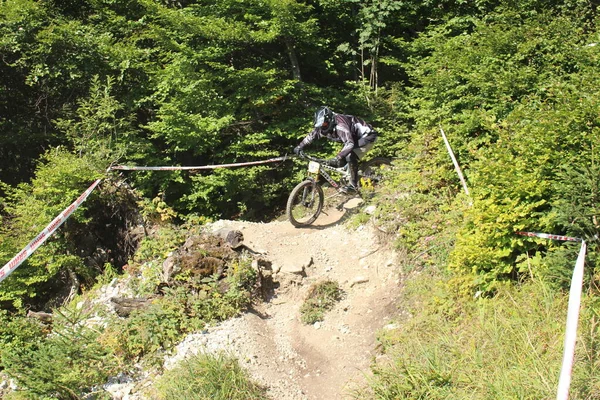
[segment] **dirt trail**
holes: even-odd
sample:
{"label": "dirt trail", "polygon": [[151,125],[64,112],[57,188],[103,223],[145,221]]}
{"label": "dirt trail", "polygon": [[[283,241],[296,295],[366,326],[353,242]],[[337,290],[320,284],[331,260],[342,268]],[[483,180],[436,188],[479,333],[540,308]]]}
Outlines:
{"label": "dirt trail", "polygon": [[[225,349],[236,356],[257,382],[269,388],[268,395],[277,400],[351,399],[351,388],[364,381],[376,351],[376,332],[385,327],[396,313],[395,302],[399,287],[394,254],[376,239],[375,230],[367,225],[351,230],[342,225],[348,211],[328,210],[311,228],[297,229],[286,221],[259,223],[220,221],[214,224],[214,230],[225,227],[242,231],[246,245],[273,263],[274,279],[278,285],[269,301],[255,306],[254,310],[239,317],[225,322],[200,335],[204,346]],[[311,284],[324,279],[336,280],[341,286],[346,296],[326,316],[323,322],[307,326],[301,322],[299,310]]]}

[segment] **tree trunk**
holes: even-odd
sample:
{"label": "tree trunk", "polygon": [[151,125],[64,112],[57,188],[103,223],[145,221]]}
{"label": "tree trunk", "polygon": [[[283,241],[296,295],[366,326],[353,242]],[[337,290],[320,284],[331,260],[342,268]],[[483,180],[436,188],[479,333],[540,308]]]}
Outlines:
{"label": "tree trunk", "polygon": [[285,42],[288,54],[291,64],[292,68],[293,78],[298,81],[302,81],[300,68],[298,59],[295,50],[294,46],[293,41],[290,37],[285,37]]}

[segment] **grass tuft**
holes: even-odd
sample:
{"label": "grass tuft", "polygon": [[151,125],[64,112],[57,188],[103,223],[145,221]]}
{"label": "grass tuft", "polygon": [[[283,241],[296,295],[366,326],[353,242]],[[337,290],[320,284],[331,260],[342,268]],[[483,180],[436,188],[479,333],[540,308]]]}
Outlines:
{"label": "grass tuft", "polygon": [[[402,304],[407,305],[408,317],[396,324],[397,328],[382,331],[379,338],[386,354],[372,369],[373,375],[367,388],[353,393],[357,399],[546,399],[555,397],[562,358],[565,320],[567,307],[567,295],[550,289],[547,284],[537,281],[513,286],[505,285],[493,298],[457,299],[448,294],[446,280],[432,273],[424,273],[408,281]],[[600,393],[600,379],[596,373],[600,360],[599,353],[592,350],[598,341],[597,315],[586,315],[595,308],[583,305],[571,393],[572,398],[592,399]],[[594,296],[589,296],[584,303],[593,301]]]}
{"label": "grass tuft", "polygon": [[323,320],[325,313],[333,307],[337,301],[342,300],[343,292],[336,281],[327,280],[322,282],[314,284],[310,289],[306,299],[300,310],[302,323],[311,324]]}
{"label": "grass tuft", "polygon": [[175,368],[167,372],[156,382],[154,387],[157,393],[152,397],[162,400],[260,400],[267,399],[264,388],[251,381],[247,373],[239,364],[235,358],[222,354],[206,354],[202,353],[183,361]]}

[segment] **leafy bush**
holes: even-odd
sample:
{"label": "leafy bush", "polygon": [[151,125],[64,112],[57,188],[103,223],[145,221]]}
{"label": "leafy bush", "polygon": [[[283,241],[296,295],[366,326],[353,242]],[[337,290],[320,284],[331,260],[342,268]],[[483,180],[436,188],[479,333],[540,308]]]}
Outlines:
{"label": "leafy bush", "polygon": [[163,261],[185,241],[185,229],[171,224],[153,225],[154,232],[146,236],[141,240],[136,252],[125,268],[126,272],[130,276],[129,285],[137,296],[144,296],[153,294],[157,286],[161,282],[162,266]]}
{"label": "leafy bush", "polygon": [[[598,177],[600,173],[600,167],[595,159],[596,155],[593,148],[589,155],[591,159],[576,165],[565,165],[560,168],[553,183],[552,215],[555,219],[558,231],[567,235],[584,239],[587,244],[586,267],[591,273],[585,275],[586,285],[597,285],[598,259],[600,252],[598,237],[600,237],[599,212],[598,206],[599,202],[600,184]],[[537,276],[562,288],[570,287],[573,266],[581,245],[574,243],[563,243],[562,245],[549,247],[542,264],[537,271]]]}
{"label": "leafy bush", "polygon": [[457,194],[455,189],[447,187],[436,188],[428,185],[427,171],[420,171],[408,160],[395,160],[393,169],[389,171],[386,182],[376,195],[377,209],[373,216],[373,223],[386,235],[386,239],[391,241],[402,256],[401,260],[404,273],[427,266],[446,265],[454,244],[456,233],[462,222],[464,209],[468,207],[468,199],[461,194]]}
{"label": "leafy bush", "polygon": [[[557,244],[527,239],[515,235],[514,231],[525,230],[561,234],[579,229],[584,219],[572,219],[566,224],[557,215],[568,211],[558,200],[568,187],[558,172],[568,166],[591,170],[593,149],[598,147],[598,116],[593,107],[598,101],[597,88],[600,76],[593,66],[598,57],[598,48],[587,45],[596,41],[597,29],[584,22],[585,8],[560,7],[532,12],[505,5],[483,16],[472,15],[462,18],[449,18],[414,40],[410,45],[415,61],[407,64],[407,70],[417,84],[397,100],[403,104],[410,103],[405,117],[415,125],[410,144],[400,153],[407,167],[406,181],[396,181],[401,193],[392,202],[400,223],[391,224],[400,235],[399,245],[421,253],[428,248],[420,244],[425,238],[442,237],[454,243],[450,246],[432,243],[446,249],[440,260],[447,261],[456,278],[449,282],[456,291],[468,295],[481,291],[489,294],[501,287],[505,281],[514,281],[529,273],[528,267],[533,267],[534,274],[557,278],[564,284],[565,280],[558,264],[563,258]],[[471,193],[472,207],[453,201],[460,185],[440,136],[439,127],[444,128],[467,179]],[[584,201],[571,184],[569,201],[573,204]],[[594,182],[588,178],[586,205],[593,198]],[[451,209],[456,214],[450,218],[445,216]],[[549,254],[558,256],[554,262]],[[565,32],[580,32],[576,36]]]}
{"label": "leafy bush", "polygon": [[[0,253],[14,255],[19,251],[83,192],[93,181],[101,176],[86,159],[78,157],[62,148],[47,152],[37,169],[35,178],[28,184],[21,184],[17,188],[3,187],[6,194],[4,207],[9,216],[0,230],[0,247],[5,251]],[[69,271],[88,277],[93,274],[78,255],[76,245],[78,236],[83,236],[90,219],[86,212],[98,193],[94,193],[72,215],[67,222],[57,230],[55,234],[3,282],[0,288],[0,301],[10,301],[18,307],[36,297],[48,299],[48,285],[53,286],[53,281],[61,273],[68,277]]]}
{"label": "leafy bush", "polygon": [[[42,324],[38,320],[27,318],[21,315],[11,315],[5,310],[0,310],[0,354],[8,353],[20,350],[27,350],[35,351],[40,343],[49,331],[48,327]],[[2,365],[3,355],[0,359],[0,365]]]}
{"label": "leafy bush", "polygon": [[134,311],[127,319],[114,319],[105,332],[101,340],[115,354],[126,363],[134,362],[143,359],[151,364],[160,360],[160,352],[170,349],[180,341],[186,333],[205,328],[209,324],[227,319],[236,315],[251,303],[257,277],[249,261],[245,260],[229,265],[226,278],[220,281],[215,277],[204,278],[201,285],[196,290],[186,286],[164,289],[164,295],[155,298],[147,308]]}
{"label": "leafy bush", "polygon": [[[104,383],[109,376],[117,371],[114,357],[98,341],[99,332],[95,327],[91,327],[82,322],[90,315],[72,308],[66,308],[54,313],[52,333],[42,335],[43,330],[36,326],[37,321],[15,318],[3,329],[1,356],[1,366],[10,377],[14,379],[20,390],[26,392],[29,396],[34,395],[41,398],[50,398],[69,399],[78,398],[89,392],[96,385]],[[19,331],[11,328],[20,327]],[[7,335],[7,330],[13,330]]]}

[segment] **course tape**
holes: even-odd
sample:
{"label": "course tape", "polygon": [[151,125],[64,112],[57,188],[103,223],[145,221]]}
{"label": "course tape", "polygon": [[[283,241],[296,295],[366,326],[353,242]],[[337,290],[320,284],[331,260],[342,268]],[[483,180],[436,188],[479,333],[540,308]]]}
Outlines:
{"label": "course tape", "polygon": [[531,232],[516,232],[517,234],[532,237],[537,237],[555,240],[581,242],[581,246],[574,270],[571,282],[568,306],[565,337],[564,342],[563,358],[556,398],[558,400],[567,400],[569,396],[569,390],[571,381],[575,350],[579,312],[581,301],[585,260],[587,247],[586,242],[580,238]]}
{"label": "course tape", "polygon": [[548,239],[564,241],[569,241],[580,242],[583,240],[580,238],[572,237],[559,235],[555,235],[542,233],[532,232],[516,232],[516,234],[532,237],[536,237]]}
{"label": "course tape", "polygon": [[119,165],[113,166],[108,169],[112,170],[130,170],[135,171],[148,170],[152,171],[173,170],[198,170],[211,169],[226,168],[257,165],[283,161],[287,160],[288,156],[282,156],[284,157],[279,157],[265,160],[249,162],[226,164],[213,165],[197,166],[158,166],[154,167],[148,166],[129,166]]}
{"label": "course tape", "polygon": [[52,221],[48,225],[45,229],[41,232],[11,260],[0,269],[0,283],[26,260],[29,256],[49,238],[59,226],[61,226],[72,213],[86,200],[89,195],[96,187],[100,183],[102,179],[98,179],[68,207],[64,210]]}
{"label": "course tape", "polygon": [[575,349],[579,311],[581,300],[583,281],[585,258],[587,245],[583,240],[573,274],[570,290],[564,345],[564,352],[562,365],[557,393],[557,400],[567,400],[569,396],[569,390],[574,360]]}
{"label": "course tape", "polygon": [[[102,179],[98,179],[74,202],[60,214],[39,234],[23,249],[5,265],[0,270],[0,283],[5,279],[17,268],[51,236],[59,226],[63,224],[70,215],[86,200],[89,195],[96,187],[100,183]],[[239,163],[199,166],[168,166],[150,167],[144,166],[140,167],[132,166],[124,166],[120,165],[109,167],[107,171],[112,170],[187,170],[210,169],[257,165],[285,161],[288,157],[284,156],[265,160]]]}
{"label": "course tape", "polygon": [[470,194],[464,177],[458,162],[456,158],[448,140],[443,129],[440,126],[440,131],[441,133],[449,154],[453,162],[456,171],[462,184],[464,190],[467,196],[470,196]]}

